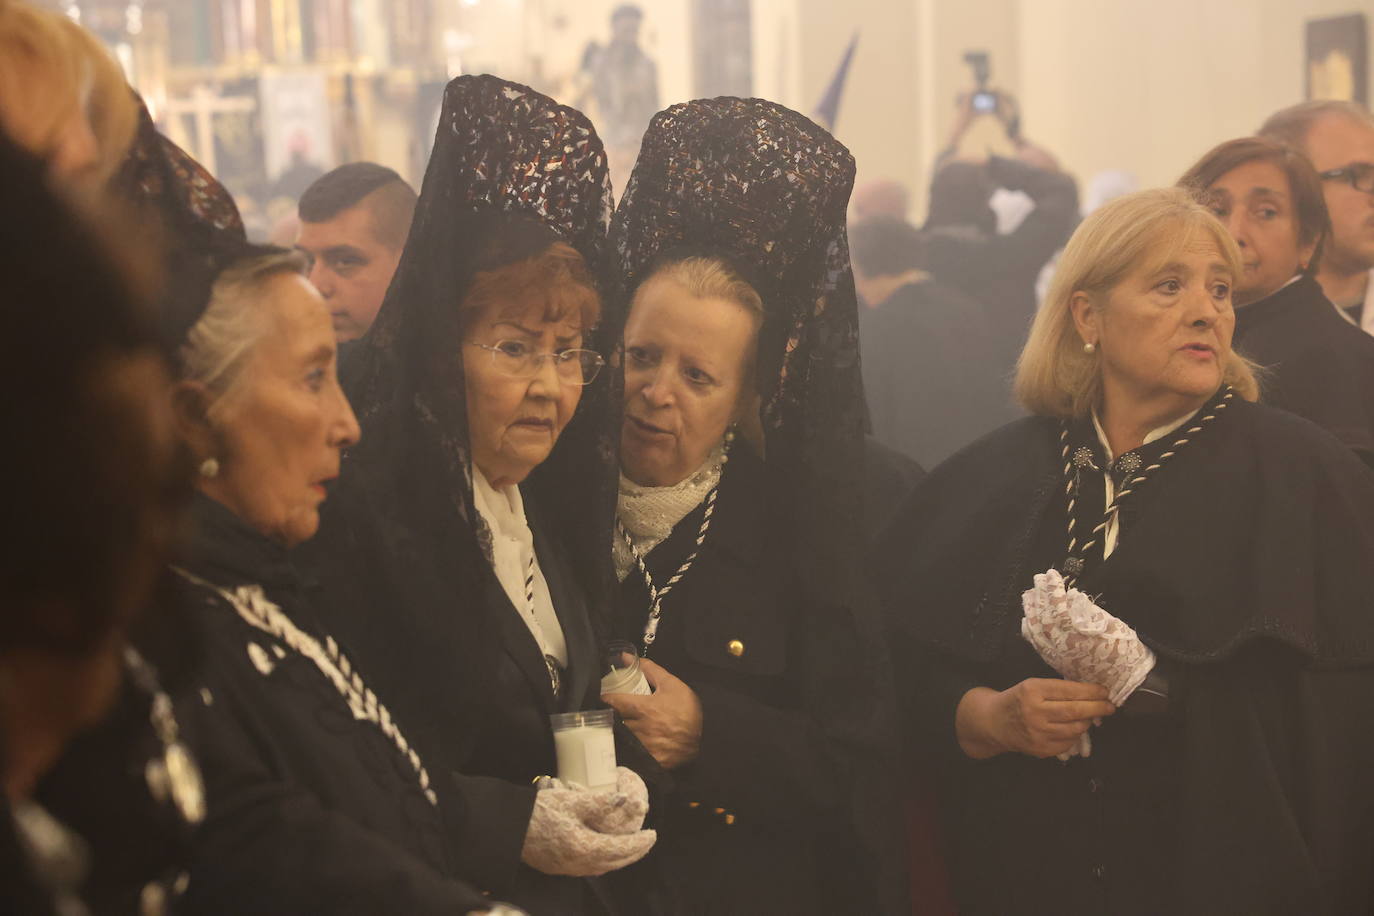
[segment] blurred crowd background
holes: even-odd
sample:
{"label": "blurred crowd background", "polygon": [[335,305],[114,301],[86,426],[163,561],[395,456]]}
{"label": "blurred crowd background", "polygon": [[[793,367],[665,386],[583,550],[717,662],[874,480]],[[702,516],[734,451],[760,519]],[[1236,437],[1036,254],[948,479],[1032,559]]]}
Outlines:
{"label": "blurred crowd background", "polygon": [[[967,52],[986,54],[986,88],[1017,101],[1024,131],[1076,178],[1086,205],[1096,187],[1169,185],[1208,145],[1253,132],[1269,113],[1310,96],[1366,100],[1367,4],[1342,0],[860,0],[541,0],[42,0],[81,22],[114,50],[163,131],[221,178],[234,193],[255,237],[290,239],[295,200],[314,177],[341,163],[364,159],[389,166],[418,187],[431,143],[444,83],[458,74],[488,72],[527,84],[588,112],[612,151],[617,188],[624,185],[638,135],[654,111],[674,102],[719,94],[765,97],[825,121],[857,157],[860,186],[880,178],[895,181],[907,190],[910,220],[924,218],[928,179],[957,122],[960,96],[979,88]],[[964,156],[1008,152],[1011,146],[1000,119],[986,117],[960,138]]]}

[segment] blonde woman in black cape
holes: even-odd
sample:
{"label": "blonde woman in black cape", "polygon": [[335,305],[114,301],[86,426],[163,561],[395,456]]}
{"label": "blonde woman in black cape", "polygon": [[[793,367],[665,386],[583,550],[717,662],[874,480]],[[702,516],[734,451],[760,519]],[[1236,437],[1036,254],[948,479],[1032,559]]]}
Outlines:
{"label": "blonde woman in black cape", "polygon": [[1304,419],[1258,405],[1251,367],[1230,348],[1241,259],[1224,226],[1180,189],[1143,191],[1114,201],[1088,218],[1070,240],[1020,362],[1016,392],[1033,416],[1009,425],[950,459],[921,485],[886,535],[881,558],[893,651],[905,659],[898,691],[911,744],[929,748],[940,764],[946,843],[962,913],[1368,913],[1374,860],[1374,732],[1366,724],[1374,692],[1374,476],[1341,442]]}

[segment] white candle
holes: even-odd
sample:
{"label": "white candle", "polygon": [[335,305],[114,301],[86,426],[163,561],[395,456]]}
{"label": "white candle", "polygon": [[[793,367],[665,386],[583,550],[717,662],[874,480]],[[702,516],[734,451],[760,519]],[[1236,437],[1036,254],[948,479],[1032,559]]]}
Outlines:
{"label": "white candle", "polygon": [[614,787],[617,781],[612,709],[552,715],[558,774],[560,780],[596,790]]}

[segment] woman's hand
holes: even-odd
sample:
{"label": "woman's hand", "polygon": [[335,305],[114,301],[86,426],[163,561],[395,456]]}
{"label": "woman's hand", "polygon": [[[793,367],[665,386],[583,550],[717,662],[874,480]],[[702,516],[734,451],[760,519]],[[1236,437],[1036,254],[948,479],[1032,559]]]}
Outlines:
{"label": "woman's hand", "polygon": [[522,850],[522,862],[543,873],[584,877],[600,875],[625,867],[646,855],[656,841],[656,831],[641,829],[648,809],[647,789],[638,775],[624,767],[617,767],[617,787],[613,792],[597,791],[551,778],[545,779],[536,795]]}
{"label": "woman's hand", "polygon": [[689,686],[652,661],[642,658],[640,667],[655,693],[647,696],[624,694],[604,694],[601,699],[619,713],[629,728],[663,768],[671,770],[691,761],[698,753],[703,725],[703,713],[699,699]]}
{"label": "woman's hand", "polygon": [[961,699],[956,712],[956,734],[961,748],[970,758],[983,759],[1007,752],[1016,752],[1039,758],[1048,758],[1069,752],[1094,721],[1114,714],[1117,708],[1108,700],[1106,689],[1097,685],[1054,679],[1028,679],[1002,692],[982,687],[972,689]]}

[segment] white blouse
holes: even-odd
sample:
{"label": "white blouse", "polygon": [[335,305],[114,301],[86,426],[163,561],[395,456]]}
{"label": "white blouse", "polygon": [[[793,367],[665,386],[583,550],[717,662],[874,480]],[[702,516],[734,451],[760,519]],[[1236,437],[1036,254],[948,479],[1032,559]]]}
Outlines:
{"label": "white blouse", "polygon": [[473,466],[472,481],[475,506],[487,524],[492,537],[492,558],[496,576],[544,655],[553,656],[563,668],[569,664],[565,636],[553,605],[550,592],[535,552],[533,536],[528,524],[519,487],[512,484],[498,491],[492,487],[480,470]]}

